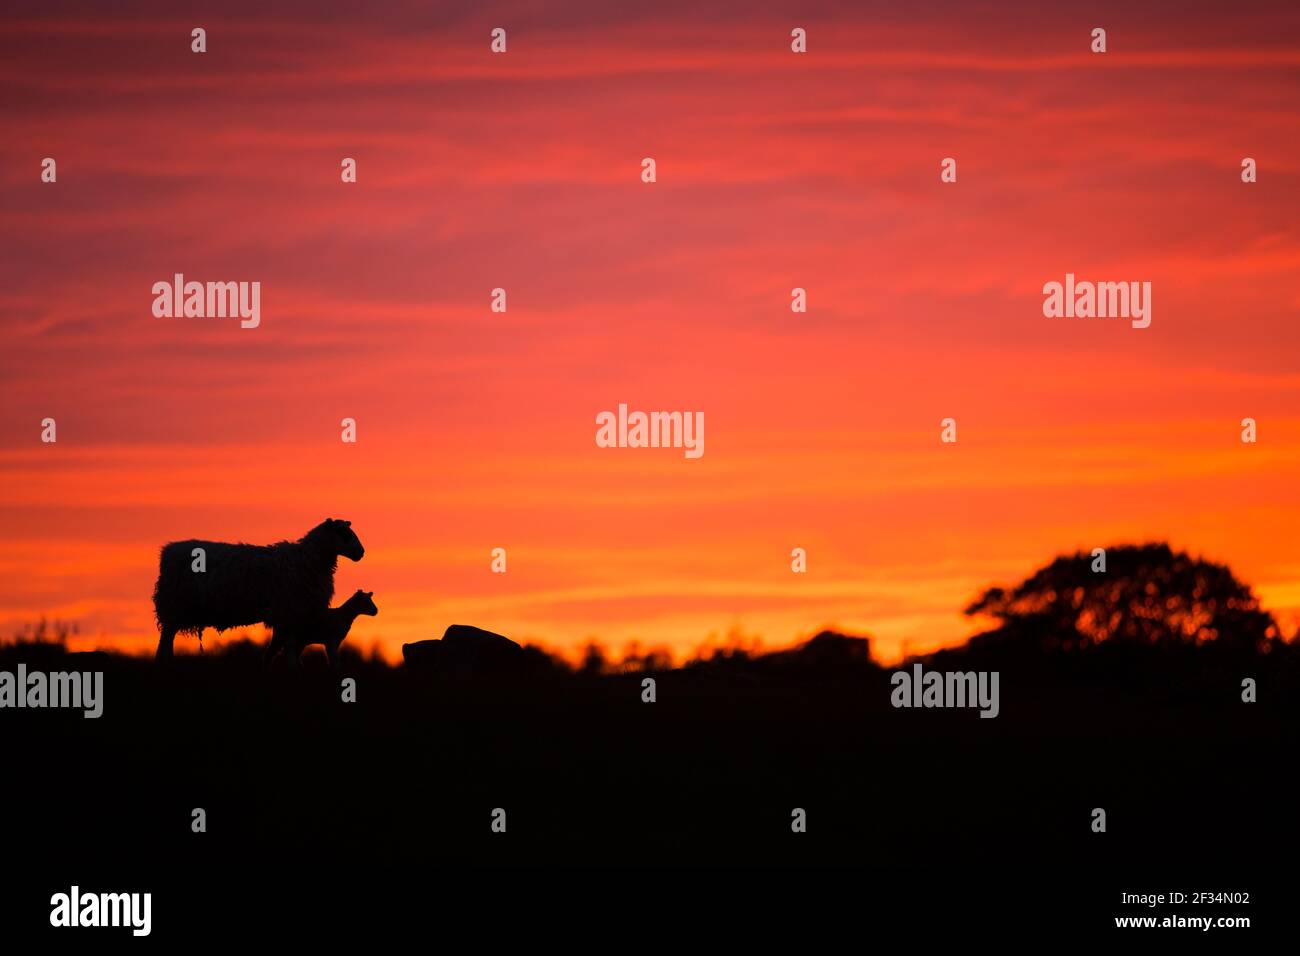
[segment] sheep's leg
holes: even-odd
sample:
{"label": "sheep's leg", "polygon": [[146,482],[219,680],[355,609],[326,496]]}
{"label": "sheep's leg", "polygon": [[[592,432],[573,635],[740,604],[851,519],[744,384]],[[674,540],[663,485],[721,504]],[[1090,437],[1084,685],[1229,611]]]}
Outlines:
{"label": "sheep's leg", "polygon": [[288,666],[291,670],[295,670],[299,669],[300,663],[300,655],[303,647],[290,640],[286,645],[286,658]]}
{"label": "sheep's leg", "polygon": [[339,645],[335,643],[326,643],[325,648],[329,665],[332,670],[337,670],[339,661]]}
{"label": "sheep's leg", "polygon": [[268,643],[264,652],[264,664],[269,665],[279,651],[283,648],[284,640],[282,636],[272,629],[272,636]]}
{"label": "sheep's leg", "polygon": [[174,639],[177,632],[177,628],[164,626],[161,630],[160,638],[155,656],[157,660],[171,659],[174,654]]}

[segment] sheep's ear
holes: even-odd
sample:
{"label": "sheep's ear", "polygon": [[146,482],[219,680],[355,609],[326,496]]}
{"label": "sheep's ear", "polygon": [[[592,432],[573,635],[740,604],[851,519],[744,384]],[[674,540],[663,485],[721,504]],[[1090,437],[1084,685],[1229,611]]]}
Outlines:
{"label": "sheep's ear", "polygon": [[343,521],[343,522],[347,527],[351,527],[351,522],[348,520]]}

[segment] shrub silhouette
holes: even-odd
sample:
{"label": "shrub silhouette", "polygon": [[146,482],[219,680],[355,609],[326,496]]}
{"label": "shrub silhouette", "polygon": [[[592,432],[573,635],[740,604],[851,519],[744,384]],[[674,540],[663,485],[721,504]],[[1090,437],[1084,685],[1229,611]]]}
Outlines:
{"label": "shrub silhouette", "polygon": [[1268,651],[1279,638],[1279,628],[1272,615],[1261,609],[1250,588],[1235,577],[1228,567],[1174,551],[1164,542],[1138,545],[1123,545],[1106,549],[1106,571],[1092,571],[1092,554],[1079,553],[1059,557],[1011,589],[991,587],[965,609],[966,615],[991,615],[1000,623],[996,630],[973,638],[971,644],[1036,645],[1045,650],[1075,650],[1110,642],[1131,646],[1152,646],[1166,649],[1213,643],[1216,647],[1255,652]]}

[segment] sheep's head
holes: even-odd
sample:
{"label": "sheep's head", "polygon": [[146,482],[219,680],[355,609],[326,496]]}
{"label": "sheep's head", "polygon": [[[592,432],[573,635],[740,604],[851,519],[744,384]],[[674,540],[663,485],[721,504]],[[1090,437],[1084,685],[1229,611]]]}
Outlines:
{"label": "sheep's head", "polygon": [[335,554],[348,558],[353,561],[360,561],[364,555],[364,548],[356,534],[352,529],[350,521],[328,518],[317,530],[324,531],[324,539]]}
{"label": "sheep's head", "polygon": [[378,615],[378,609],[373,600],[373,592],[366,592],[362,590],[357,590],[347,603],[351,605],[356,609],[358,614],[372,616]]}

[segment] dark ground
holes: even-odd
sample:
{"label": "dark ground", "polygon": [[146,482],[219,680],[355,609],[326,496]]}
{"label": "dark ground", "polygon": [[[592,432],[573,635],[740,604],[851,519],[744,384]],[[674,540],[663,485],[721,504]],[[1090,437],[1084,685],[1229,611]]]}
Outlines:
{"label": "dark ground", "polygon": [[[0,669],[105,670],[104,714],[95,721],[67,711],[3,710],[5,857],[24,861],[24,891],[6,896],[20,922],[48,919],[49,895],[74,883],[116,890],[132,880],[155,893],[155,923],[249,887],[251,918],[291,925],[315,912],[388,886],[399,899],[416,885],[446,902],[436,884],[452,873],[460,886],[521,884],[472,874],[471,868],[496,865],[755,866],[826,864],[856,868],[836,878],[863,888],[859,903],[879,919],[902,907],[975,901],[997,920],[1043,915],[1101,924],[1118,915],[1150,913],[1118,905],[1120,891],[1250,889],[1256,905],[1215,911],[1259,915],[1295,891],[1297,668],[1289,657],[1245,661],[1201,655],[1177,662],[1093,657],[1002,668],[1000,717],[981,720],[975,710],[895,710],[889,706],[889,671],[861,665],[812,674],[717,666],[657,673],[657,703],[641,702],[640,674],[438,682],[351,656],[336,676],[311,659],[301,674],[262,671],[255,647],[177,660],[164,669],[145,659],[65,655],[55,645],[0,649]],[[651,910],[712,886],[699,874],[648,881],[626,882],[627,905],[649,890],[663,895]],[[602,879],[586,875],[564,883],[600,896]],[[1259,703],[1239,699],[1243,676],[1259,680]],[[339,680],[357,679],[357,703],[340,702]],[[791,833],[792,808],[807,810],[808,833]],[[1107,833],[1089,829],[1094,806],[1107,810]],[[194,807],[207,811],[207,833],[190,832]],[[495,807],[507,810],[507,833],[489,830]],[[767,882],[751,874],[740,882],[754,890]],[[958,654],[934,666],[964,667]],[[554,882],[534,873],[525,886]]]}

